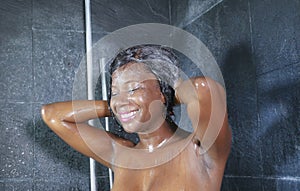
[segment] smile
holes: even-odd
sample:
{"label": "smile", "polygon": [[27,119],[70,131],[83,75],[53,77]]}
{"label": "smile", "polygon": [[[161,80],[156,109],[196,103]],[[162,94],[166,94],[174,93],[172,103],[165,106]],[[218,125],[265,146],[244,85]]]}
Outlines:
{"label": "smile", "polygon": [[134,118],[136,115],[136,113],[140,110],[135,110],[137,111],[133,111],[126,113],[119,113],[119,115],[121,122],[127,122]]}

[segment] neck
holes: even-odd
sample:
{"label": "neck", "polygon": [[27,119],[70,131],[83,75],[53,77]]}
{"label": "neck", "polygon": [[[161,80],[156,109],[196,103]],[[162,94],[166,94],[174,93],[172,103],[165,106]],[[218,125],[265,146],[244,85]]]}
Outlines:
{"label": "neck", "polygon": [[154,132],[142,134],[139,134],[140,141],[137,146],[140,148],[149,150],[150,152],[154,150],[153,149],[157,148],[163,145],[174,133],[174,131],[170,125],[165,120],[164,122],[161,126],[161,127],[154,131]]}

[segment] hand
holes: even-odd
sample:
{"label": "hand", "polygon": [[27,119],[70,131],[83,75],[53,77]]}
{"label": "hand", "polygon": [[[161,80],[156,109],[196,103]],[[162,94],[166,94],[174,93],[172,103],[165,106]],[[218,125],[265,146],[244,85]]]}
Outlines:
{"label": "hand", "polygon": [[175,82],[174,84],[175,96],[175,104],[180,104],[181,102],[179,98],[180,97],[179,94],[179,90],[181,85],[183,84],[184,80],[182,78],[178,78]]}
{"label": "hand", "polygon": [[179,78],[175,81],[174,86],[175,87],[173,87],[175,91],[175,95],[176,93],[176,89],[180,87],[180,86],[183,82],[184,80],[181,78]]}

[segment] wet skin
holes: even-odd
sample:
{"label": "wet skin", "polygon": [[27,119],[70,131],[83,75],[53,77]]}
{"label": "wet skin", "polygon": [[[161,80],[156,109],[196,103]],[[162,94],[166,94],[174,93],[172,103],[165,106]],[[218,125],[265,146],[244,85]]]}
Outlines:
{"label": "wet skin", "polygon": [[[87,156],[92,158],[114,170],[114,185],[112,190],[116,191],[149,190],[157,191],[182,190],[202,190],[207,191],[220,189],[225,166],[230,150],[231,132],[228,126],[226,112],[223,116],[221,111],[226,111],[225,93],[222,87],[211,79],[198,77],[177,84],[175,89],[178,102],[187,105],[187,111],[195,132],[186,139],[181,137],[185,132],[176,134],[164,119],[165,113],[164,105],[165,99],[159,88],[158,82],[154,75],[141,64],[135,63],[130,63],[114,71],[112,78],[112,96],[110,105],[113,112],[126,131],[139,133],[140,142],[136,145],[127,140],[119,138],[109,133],[111,140],[103,130],[94,128],[86,124],[87,120],[99,117],[109,116],[108,106],[105,101],[95,101],[96,105],[90,101],[76,101],[77,108],[74,110],[74,102],[63,102],[46,105],[42,108],[42,115],[44,120],[50,128],[72,147]],[[171,156],[169,161],[163,164],[147,168],[133,169],[119,167],[111,163],[112,159],[104,160],[103,155],[111,156],[112,151],[111,146],[114,141],[128,148],[147,150],[149,152],[161,148],[165,149],[164,153],[168,154],[180,147],[185,146],[181,152]],[[138,155],[119,155],[115,153],[118,159],[126,161],[126,156],[129,160],[143,163],[143,159]],[[90,135],[89,139],[83,140],[78,129],[84,129],[86,135]],[[213,140],[205,139],[205,131],[215,135]],[[208,129],[208,127],[218,123],[222,126]],[[176,141],[170,141],[172,136]],[[96,148],[91,151],[91,146]],[[127,166],[125,161],[122,166]],[[98,155],[95,150],[99,151]]]}
{"label": "wet skin", "polygon": [[142,64],[138,64],[132,63],[124,66],[115,71],[112,76],[112,93],[110,105],[113,112],[121,124],[125,131],[132,133],[147,134],[154,131],[161,126],[164,122],[164,118],[165,108],[164,104],[165,100],[163,95],[160,91],[160,87],[156,78],[154,74],[146,70]]}

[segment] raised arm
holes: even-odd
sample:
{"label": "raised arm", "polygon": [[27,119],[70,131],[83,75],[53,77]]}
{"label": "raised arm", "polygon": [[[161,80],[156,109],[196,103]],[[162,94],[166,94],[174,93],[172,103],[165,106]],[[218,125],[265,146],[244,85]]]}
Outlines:
{"label": "raised arm", "polygon": [[189,80],[177,83],[175,88],[176,98],[178,102],[182,103],[187,105],[187,111],[192,123],[195,133],[195,139],[200,141],[201,147],[201,152],[206,153],[214,160],[226,162],[230,151],[231,139],[231,131],[229,127],[228,122],[226,104],[226,97],[224,89],[220,84],[209,78],[201,77],[194,77]]}
{"label": "raised arm", "polygon": [[59,102],[46,105],[43,106],[41,111],[42,117],[46,124],[61,138],[68,144],[76,150],[87,156],[92,158],[101,163],[111,168],[111,164],[106,161],[109,161],[109,157],[104,160],[98,155],[104,156],[112,156],[112,138],[124,145],[130,146],[131,142],[118,138],[112,134],[108,133],[101,129],[88,125],[87,122],[88,120],[97,118],[102,117],[106,117],[110,116],[108,105],[106,101],[70,101],[66,102]]}

